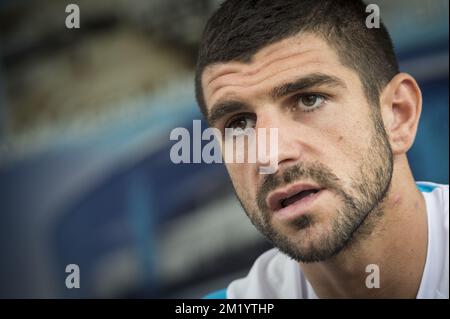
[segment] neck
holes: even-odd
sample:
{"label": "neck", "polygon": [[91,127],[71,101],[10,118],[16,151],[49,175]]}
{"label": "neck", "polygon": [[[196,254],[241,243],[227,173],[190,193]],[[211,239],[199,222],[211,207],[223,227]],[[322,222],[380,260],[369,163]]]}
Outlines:
{"label": "neck", "polygon": [[[390,190],[378,209],[371,212],[359,230],[355,233],[351,242],[345,249],[335,256],[323,262],[305,264],[300,262],[300,266],[317,294],[321,298],[415,298],[419,288],[425,263],[427,250],[427,220],[425,200],[417,188],[405,157],[394,163],[394,170]],[[380,278],[377,283],[377,274]]]}

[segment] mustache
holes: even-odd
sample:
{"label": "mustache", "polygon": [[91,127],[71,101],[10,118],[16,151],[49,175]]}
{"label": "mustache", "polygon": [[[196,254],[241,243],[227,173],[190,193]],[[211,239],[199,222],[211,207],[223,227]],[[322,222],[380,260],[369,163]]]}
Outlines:
{"label": "mustache", "polygon": [[340,193],[342,188],[339,178],[332,172],[332,170],[323,164],[318,162],[314,163],[308,163],[304,162],[290,166],[283,171],[275,174],[264,175],[264,179],[258,189],[256,199],[258,207],[261,211],[268,211],[268,207],[266,203],[266,196],[272,191],[296,181],[305,180],[311,181],[317,184],[319,187],[337,191]]}

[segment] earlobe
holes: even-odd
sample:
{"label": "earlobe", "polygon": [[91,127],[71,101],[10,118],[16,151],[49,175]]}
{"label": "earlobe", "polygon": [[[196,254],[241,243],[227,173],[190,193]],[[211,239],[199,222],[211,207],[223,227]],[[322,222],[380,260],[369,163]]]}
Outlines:
{"label": "earlobe", "polygon": [[422,107],[422,98],[420,89],[416,81],[411,75],[404,73],[399,73],[392,79],[382,92],[380,99],[381,110],[387,133],[388,134],[392,150],[394,154],[403,154],[407,152],[414,142]]}

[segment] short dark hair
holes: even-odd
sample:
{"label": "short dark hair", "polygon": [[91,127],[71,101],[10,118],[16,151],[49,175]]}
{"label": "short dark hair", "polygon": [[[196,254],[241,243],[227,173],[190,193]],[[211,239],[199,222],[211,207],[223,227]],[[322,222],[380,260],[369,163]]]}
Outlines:
{"label": "short dark hair", "polygon": [[203,115],[207,115],[201,80],[202,74],[206,67],[214,63],[236,61],[247,63],[251,62],[253,55],[266,46],[300,33],[310,32],[323,38],[336,52],[342,64],[354,70],[358,73],[369,102],[378,105],[379,94],[384,87],[399,71],[392,41],[384,25],[380,20],[380,28],[368,28],[365,23],[368,14],[364,2],[359,0],[226,0],[220,7],[209,19],[204,30],[199,49],[195,80],[196,98]]}

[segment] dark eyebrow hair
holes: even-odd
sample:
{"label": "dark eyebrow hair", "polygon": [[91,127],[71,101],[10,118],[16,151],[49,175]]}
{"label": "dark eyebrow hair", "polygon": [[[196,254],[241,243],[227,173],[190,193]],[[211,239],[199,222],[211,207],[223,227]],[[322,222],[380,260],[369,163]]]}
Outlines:
{"label": "dark eyebrow hair", "polygon": [[[321,73],[313,73],[302,77],[292,82],[283,84],[274,88],[271,93],[272,100],[275,100],[298,91],[308,89],[316,86],[325,85],[333,87],[339,86],[340,87],[346,88],[345,83],[340,79],[334,76]],[[248,109],[248,107],[245,103],[233,100],[220,102],[213,105],[210,112],[207,115],[207,120],[210,126],[214,126],[217,121],[229,113],[235,112],[244,109]]]}
{"label": "dark eyebrow hair", "polygon": [[346,88],[345,83],[340,79],[334,76],[329,75],[321,73],[314,73],[302,77],[292,82],[281,85],[276,87],[272,90],[271,95],[272,99],[275,100],[298,91],[308,89],[316,86],[325,85],[333,87],[339,87]]}
{"label": "dark eyebrow hair", "polygon": [[214,126],[215,122],[216,122],[221,118],[230,113],[238,111],[243,109],[247,109],[248,108],[246,104],[238,101],[231,100],[229,101],[219,102],[214,105],[211,109],[210,113],[207,116],[207,120],[210,126]]}

